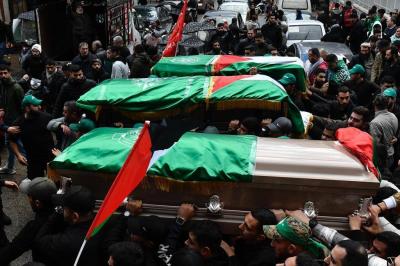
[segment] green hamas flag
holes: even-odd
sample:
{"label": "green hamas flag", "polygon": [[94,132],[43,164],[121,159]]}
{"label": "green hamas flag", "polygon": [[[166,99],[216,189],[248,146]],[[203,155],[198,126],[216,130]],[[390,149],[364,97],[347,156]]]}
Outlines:
{"label": "green hamas flag", "polygon": [[168,150],[166,154],[160,157],[150,168],[147,173],[148,176],[165,177],[177,180],[186,181],[214,181],[251,182],[255,165],[255,161],[257,138],[254,136],[240,136],[196,133],[188,132],[183,135],[179,141]]}
{"label": "green hamas flag", "polygon": [[266,57],[261,56],[253,57],[249,57],[229,55],[197,55],[193,56],[163,57],[152,69],[152,73],[160,77],[181,76],[204,75],[221,75],[228,76],[249,74],[251,68],[256,67],[259,73],[267,75],[277,80],[281,78],[286,73],[291,73],[295,75],[297,79],[297,86],[301,91],[305,91],[306,85],[306,77],[302,61],[296,57],[274,57],[276,56]]}
{"label": "green hamas flag", "polygon": [[135,119],[159,119],[179,114],[187,114],[197,108],[204,108],[207,112],[212,106],[213,110],[246,109],[272,110],[288,116],[293,123],[295,133],[304,133],[304,127],[300,113],[282,86],[270,77],[263,75],[242,75],[238,76],[204,76],[165,78],[156,78],[132,80],[110,80],[97,86],[79,98],[78,105],[83,108],[92,111],[99,107],[111,107],[122,112]]}
{"label": "green hamas flag", "polygon": [[203,90],[204,82],[204,77],[193,77],[189,78],[186,77],[182,78],[157,78],[135,79],[128,79],[108,80],[98,85],[80,97],[77,104],[82,108],[93,111],[98,106],[112,106],[124,111],[137,112],[153,112],[178,109],[189,106],[193,106],[197,103],[193,102],[194,96]]}
{"label": "green hamas flag", "polygon": [[68,169],[88,171],[112,173],[118,173],[126,159],[133,145],[136,141],[142,127],[138,128],[97,128],[84,135],[66,149],[50,163],[50,167],[56,169]]}

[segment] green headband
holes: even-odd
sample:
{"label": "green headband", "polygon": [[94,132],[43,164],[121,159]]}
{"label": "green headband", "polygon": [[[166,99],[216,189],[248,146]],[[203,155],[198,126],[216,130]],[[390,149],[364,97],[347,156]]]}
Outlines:
{"label": "green headband", "polygon": [[294,244],[298,245],[302,247],[309,252],[316,258],[321,259],[325,258],[325,253],[326,247],[322,244],[316,241],[310,237],[311,233],[309,227],[305,224],[297,220],[299,226],[298,227],[299,231],[297,233],[293,228],[293,227],[289,225],[287,218],[276,225],[276,229],[279,234],[285,239]]}

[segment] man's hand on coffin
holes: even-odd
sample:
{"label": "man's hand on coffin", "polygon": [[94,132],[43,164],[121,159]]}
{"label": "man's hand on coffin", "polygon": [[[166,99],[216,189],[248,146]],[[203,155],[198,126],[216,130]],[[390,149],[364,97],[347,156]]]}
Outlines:
{"label": "man's hand on coffin", "polygon": [[362,225],[363,223],[363,219],[360,215],[354,214],[348,216],[349,220],[349,225],[351,230],[361,230]]}
{"label": "man's hand on coffin", "polygon": [[195,214],[195,208],[193,204],[186,203],[182,203],[184,204],[181,204],[178,210],[177,216],[183,219],[185,222],[191,219]]}
{"label": "man's hand on coffin", "polygon": [[131,216],[139,216],[143,211],[142,204],[142,200],[132,199],[128,199],[128,202],[126,206],[127,211],[129,212]]}
{"label": "man's hand on coffin", "polygon": [[278,222],[282,220],[287,216],[284,210],[282,209],[270,209],[270,211],[274,213],[275,217]]}
{"label": "man's hand on coffin", "polygon": [[306,216],[306,214],[301,210],[289,211],[287,210],[285,211],[286,215],[293,217],[298,220],[308,225],[310,220],[310,218]]}
{"label": "man's hand on coffin", "polygon": [[374,235],[375,235],[383,231],[383,230],[380,224],[379,217],[379,212],[377,212],[377,210],[371,206],[368,209],[370,213],[370,217],[368,221],[368,225],[364,225],[363,228],[365,230]]}
{"label": "man's hand on coffin", "polygon": [[230,257],[235,256],[235,252],[234,247],[232,247],[229,245],[223,240],[222,239],[220,246],[225,252],[229,258]]}

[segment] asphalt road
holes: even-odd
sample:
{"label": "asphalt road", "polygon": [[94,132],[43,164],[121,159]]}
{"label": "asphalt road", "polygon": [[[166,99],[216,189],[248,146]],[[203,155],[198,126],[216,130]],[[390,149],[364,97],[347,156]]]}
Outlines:
{"label": "asphalt road", "polygon": [[[26,223],[34,217],[34,214],[30,207],[28,199],[26,195],[20,192],[15,192],[3,187],[2,192],[2,198],[4,207],[4,211],[12,220],[12,225],[5,227],[6,232],[9,240],[11,241],[14,237],[23,227]],[[26,167],[22,166],[16,161],[17,174],[13,175],[1,175],[1,178],[8,180],[12,180],[18,183],[25,178],[26,172]],[[9,265],[16,266],[20,266],[32,260],[31,255],[31,251],[25,253]],[[7,157],[7,151],[3,150],[1,153],[2,162],[4,162]]]}

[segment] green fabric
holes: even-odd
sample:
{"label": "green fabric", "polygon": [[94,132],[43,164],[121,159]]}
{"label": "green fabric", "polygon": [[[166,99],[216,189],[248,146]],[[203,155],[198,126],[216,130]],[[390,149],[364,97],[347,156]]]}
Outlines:
{"label": "green fabric", "polygon": [[189,181],[228,181],[251,182],[255,165],[256,143],[257,137],[248,135],[242,136],[196,133],[189,132],[184,134],[178,142],[170,148],[168,152],[162,156],[152,165],[147,174],[150,176],[168,177],[176,180]]}
{"label": "green fabric", "polygon": [[127,157],[140,132],[141,128],[130,129],[128,128],[96,128],[83,136],[66,149],[50,163],[50,167],[57,169],[70,169],[97,172],[118,173]]}
{"label": "green fabric", "polygon": [[203,76],[164,78],[159,78],[127,80],[110,80],[102,83],[80,97],[77,103],[81,108],[92,111],[98,106],[110,106],[118,110],[127,111],[132,114],[155,113],[160,112],[160,119],[170,114],[187,113],[190,108],[201,106],[204,108],[210,108],[210,104],[229,102],[231,109],[238,108],[242,105],[246,105],[246,100],[258,101],[262,103],[272,102],[287,103],[288,107],[288,116],[294,125],[294,131],[298,133],[304,133],[304,127],[300,113],[298,109],[279,83],[267,76],[263,75],[244,75],[240,76],[215,76],[209,77]]}
{"label": "green fabric", "polygon": [[285,86],[287,85],[296,84],[296,78],[293,74],[289,73],[286,73],[280,80],[279,78],[279,82]]}
{"label": "green fabric", "polygon": [[78,101],[78,106],[92,111],[95,110],[97,105],[116,106],[121,110],[136,112],[151,112],[167,110],[194,105],[192,101],[195,95],[203,90],[204,82],[205,77],[198,77],[170,78],[127,79],[109,80],[103,82],[80,97]]}
{"label": "green fabric", "polygon": [[228,76],[249,74],[251,68],[256,67],[258,72],[269,76],[278,81],[285,73],[290,73],[296,76],[297,80],[297,88],[301,91],[305,91],[306,87],[306,76],[304,70],[303,63],[296,57],[280,57],[274,56],[266,57],[262,56],[256,57],[246,57],[227,55],[197,55],[193,56],[178,56],[173,58],[163,57],[152,69],[152,73],[160,77],[204,75],[221,75]]}
{"label": "green fabric", "polygon": [[[285,239],[294,244],[298,245],[302,247],[309,252],[316,258],[320,259],[324,259],[325,255],[324,251],[326,248],[324,245],[311,238],[311,232],[309,236],[299,234],[298,232],[293,229],[293,227],[288,224],[289,219],[284,219],[276,225],[276,229],[279,234]],[[301,222],[298,222],[298,226],[303,225],[304,230],[310,230],[309,227]]]}

